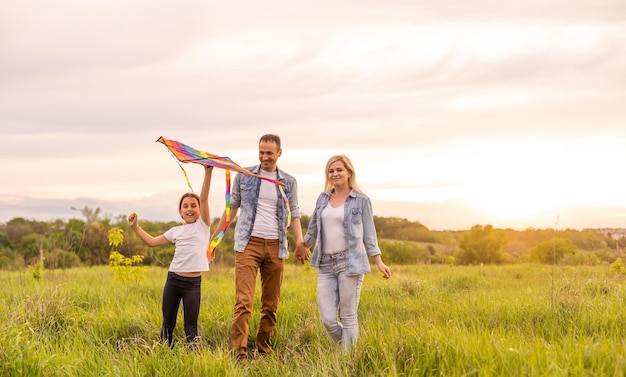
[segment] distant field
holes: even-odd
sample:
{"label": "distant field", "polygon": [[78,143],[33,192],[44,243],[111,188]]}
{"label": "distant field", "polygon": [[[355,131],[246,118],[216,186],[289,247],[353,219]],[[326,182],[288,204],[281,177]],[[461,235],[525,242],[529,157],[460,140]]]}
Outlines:
{"label": "distant field", "polygon": [[[392,266],[393,278],[386,282],[377,271],[368,274],[365,279],[360,308],[361,337],[358,345],[345,357],[326,335],[319,320],[315,301],[316,269],[289,264],[286,270],[273,355],[244,365],[235,364],[229,356],[229,333],[234,291],[233,270],[216,266],[204,277],[200,331],[205,342],[199,351],[189,352],[182,341],[182,315],[177,330],[178,344],[173,351],[159,344],[158,338],[161,320],[160,303],[166,269],[149,267],[149,279],[135,284],[114,281],[112,272],[106,267],[43,271],[43,278],[37,282],[29,270],[18,272],[0,271],[0,371],[3,376],[626,376],[626,283],[624,275],[611,273],[608,267],[556,267],[528,264],[524,265],[472,267],[426,266]],[[251,326],[254,334],[258,312],[258,305]]]}

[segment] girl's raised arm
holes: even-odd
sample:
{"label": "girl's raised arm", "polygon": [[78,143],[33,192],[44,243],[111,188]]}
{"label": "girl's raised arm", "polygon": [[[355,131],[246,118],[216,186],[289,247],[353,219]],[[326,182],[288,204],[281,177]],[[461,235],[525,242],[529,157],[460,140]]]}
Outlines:
{"label": "girl's raised arm", "polygon": [[211,181],[213,166],[206,165],[204,166],[205,174],[204,179],[200,195],[200,211],[201,217],[205,224],[210,227],[211,223],[210,212],[208,202],[208,198],[210,189]]}

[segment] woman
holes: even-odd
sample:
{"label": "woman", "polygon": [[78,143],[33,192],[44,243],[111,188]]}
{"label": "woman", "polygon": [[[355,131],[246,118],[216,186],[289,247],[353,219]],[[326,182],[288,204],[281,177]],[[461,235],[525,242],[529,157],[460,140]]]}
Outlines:
{"label": "woman", "polygon": [[335,155],[328,160],[325,170],[326,174],[325,189],[319,196],[304,240],[306,248],[315,243],[310,265],[318,269],[317,302],[323,325],[333,340],[342,345],[345,352],[358,338],[358,306],[364,273],[371,271],[368,256],[373,258],[384,278],[389,278],[391,274],[389,267],[383,263],[375,229],[370,199],[360,190],[356,182],[354,168],[349,158],[343,155]]}
{"label": "woman", "polygon": [[193,193],[186,193],[181,197],[178,210],[184,224],[171,228],[161,235],[154,237],[144,231],[138,223],[138,217],[136,213],[129,214],[128,221],[131,227],[148,246],[153,247],[174,243],[175,251],[173,259],[170,265],[163,293],[162,306],[163,321],[161,332],[161,339],[166,340],[171,348],[173,345],[173,334],[176,323],[178,309],[182,299],[184,314],[184,328],[187,342],[195,346],[201,342],[201,338],[198,334],[198,319],[200,307],[202,271],[209,271],[209,265],[206,253],[209,245],[210,233],[210,216],[208,198],[213,166],[204,166],[205,174],[200,196]]}

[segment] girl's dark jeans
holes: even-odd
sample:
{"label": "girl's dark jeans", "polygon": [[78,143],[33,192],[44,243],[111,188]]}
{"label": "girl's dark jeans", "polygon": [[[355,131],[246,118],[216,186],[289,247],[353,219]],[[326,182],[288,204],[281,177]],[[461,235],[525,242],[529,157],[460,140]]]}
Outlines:
{"label": "girl's dark jeans", "polygon": [[169,271],[163,293],[162,306],[163,322],[161,332],[161,339],[167,341],[171,348],[173,345],[173,334],[176,323],[178,310],[181,300],[183,301],[184,321],[184,329],[187,342],[193,342],[198,334],[198,319],[200,307],[201,293],[201,281],[202,277],[184,277]]}

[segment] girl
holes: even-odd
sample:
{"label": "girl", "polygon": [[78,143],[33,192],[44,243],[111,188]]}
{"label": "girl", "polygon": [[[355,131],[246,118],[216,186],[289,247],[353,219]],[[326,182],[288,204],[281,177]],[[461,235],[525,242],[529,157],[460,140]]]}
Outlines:
{"label": "girl", "polygon": [[205,174],[200,196],[193,193],[187,193],[182,196],[179,203],[179,212],[184,224],[172,228],[157,237],[153,237],[142,229],[138,222],[138,217],[136,213],[129,214],[128,221],[131,227],[148,246],[153,247],[174,243],[175,251],[173,259],[170,265],[163,293],[162,304],[162,310],[163,320],[161,332],[161,340],[167,340],[169,346],[173,347],[173,334],[176,323],[178,309],[181,299],[183,303],[184,317],[184,328],[187,342],[197,345],[201,342],[201,338],[198,334],[198,320],[200,305],[202,271],[209,271],[209,265],[206,255],[210,238],[210,215],[208,203],[208,198],[213,166],[204,166]]}

